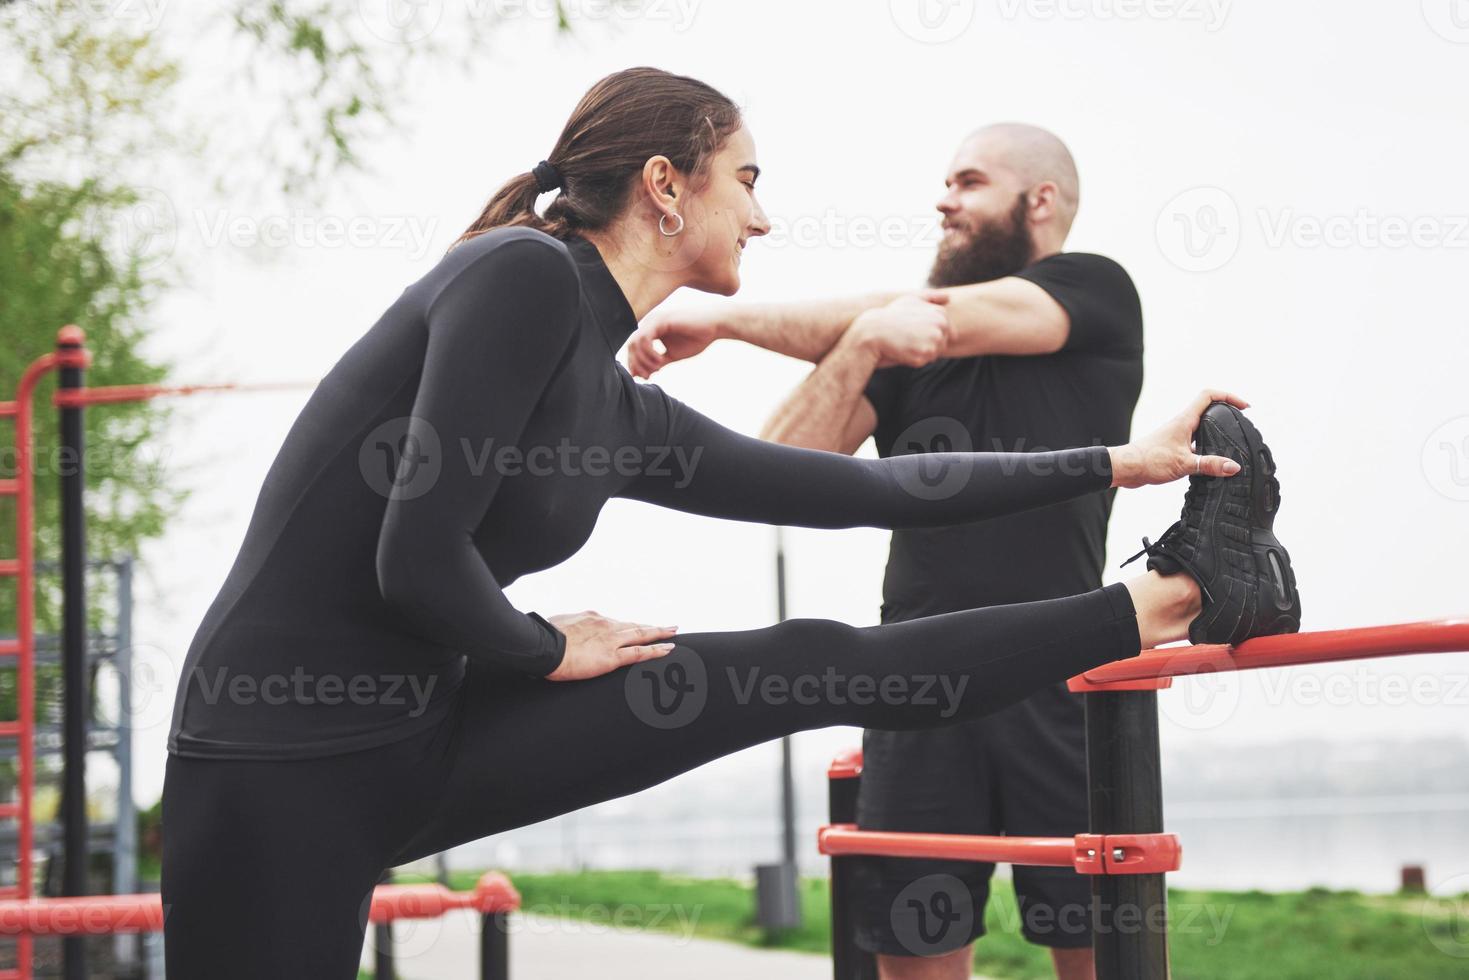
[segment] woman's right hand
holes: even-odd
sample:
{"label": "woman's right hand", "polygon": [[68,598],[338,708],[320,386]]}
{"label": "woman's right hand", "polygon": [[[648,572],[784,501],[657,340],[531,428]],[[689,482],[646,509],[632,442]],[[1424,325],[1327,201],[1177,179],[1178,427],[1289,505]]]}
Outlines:
{"label": "woman's right hand", "polygon": [[1225,401],[1241,410],[1249,404],[1238,396],[1221,390],[1205,389],[1199,393],[1184,411],[1146,437],[1110,449],[1114,487],[1130,488],[1167,483],[1196,473],[1208,476],[1231,476],[1239,471],[1239,464],[1227,457],[1212,455],[1199,456],[1193,450],[1193,434],[1200,424],[1201,416],[1213,401]]}
{"label": "woman's right hand", "polygon": [[675,636],[677,626],[661,627],[609,619],[594,611],[587,610],[579,613],[554,615],[546,619],[566,636],[565,652],[561,664],[546,678],[555,681],[583,680],[603,675],[623,666],[662,657],[674,649],[675,643],[659,642]]}

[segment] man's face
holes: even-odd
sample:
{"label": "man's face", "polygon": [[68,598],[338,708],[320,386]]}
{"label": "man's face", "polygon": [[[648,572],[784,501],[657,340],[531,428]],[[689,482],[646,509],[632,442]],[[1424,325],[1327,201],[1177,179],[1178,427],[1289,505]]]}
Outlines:
{"label": "man's face", "polygon": [[929,277],[929,285],[938,288],[986,281],[1017,273],[1033,260],[1034,242],[1028,218],[1027,190],[1003,161],[1002,148],[995,141],[975,136],[962,143],[945,178],[945,192],[936,205],[941,214],[944,234]]}

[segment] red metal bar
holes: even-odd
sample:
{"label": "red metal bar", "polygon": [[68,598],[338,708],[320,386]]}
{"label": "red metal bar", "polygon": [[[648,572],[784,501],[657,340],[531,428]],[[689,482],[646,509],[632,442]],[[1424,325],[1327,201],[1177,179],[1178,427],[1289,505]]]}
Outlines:
{"label": "red metal bar", "polygon": [[504,875],[493,871],[481,876],[471,892],[454,892],[439,884],[382,885],[375,889],[369,916],[371,923],[382,923],[400,919],[434,918],[454,909],[471,909],[482,915],[517,909],[520,903],[519,893]]}
{"label": "red metal bar", "polygon": [[213,391],[231,391],[235,392],[258,391],[297,390],[314,388],[319,382],[313,381],[254,383],[229,383],[178,385],[143,384],[93,387],[64,392],[58,391],[53,399],[55,406],[61,408],[146,400],[160,396],[183,395]]}
{"label": "red metal bar", "polygon": [[843,750],[835,757],[828,770],[828,779],[859,778],[862,772],[863,760],[862,748],[854,747]]}
{"label": "red metal bar", "polygon": [[829,856],[861,855],[1009,863],[1028,866],[1072,867],[1084,874],[1138,874],[1176,871],[1181,865],[1181,848],[1175,834],[1084,835],[1056,838],[863,831],[848,823],[823,827],[818,832],[818,851]]}
{"label": "red metal bar", "polygon": [[[18,899],[0,902],[0,934],[25,938],[40,935],[95,935],[161,931],[164,923],[164,908],[157,892],[129,895]],[[439,884],[378,886],[373,895],[370,916],[373,923],[405,919],[433,919],[453,909],[471,909],[482,915],[519,909],[520,896],[506,877],[496,871],[484,874],[470,892],[453,892]]]}
{"label": "red metal bar", "polygon": [[1307,632],[1253,638],[1236,646],[1207,644],[1149,649],[1136,657],[1107,664],[1071,679],[1067,684],[1072,691],[1124,689],[1121,683],[1142,682],[1212,671],[1225,671],[1326,663],[1358,659],[1431,653],[1469,651],[1469,618],[1412,622],[1381,626]]}

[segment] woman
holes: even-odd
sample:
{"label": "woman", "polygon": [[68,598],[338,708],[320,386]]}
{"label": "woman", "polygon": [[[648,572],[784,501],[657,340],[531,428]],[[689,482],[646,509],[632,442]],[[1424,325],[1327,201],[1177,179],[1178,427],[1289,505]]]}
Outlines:
{"label": "woman", "polygon": [[[1191,625],[1229,619],[1230,639],[1294,627],[1285,615],[1240,617],[1236,597],[1200,598],[1224,563],[1210,500],[1218,487],[1250,491],[1270,477],[1249,453],[1210,453],[1203,435],[1242,424],[1237,396],[1207,391],[1165,427],[1133,445],[1026,454],[941,454],[873,460],[785,447],[737,435],[626,373],[614,355],[642,316],[679,286],[733,294],[744,244],[769,229],[755,196],[754,145],[731,101],[698,81],[643,67],[604,78],[579,103],[548,160],[503,186],[444,260],[406,291],[328,373],[294,425],[266,479],[238,558],[193,641],[175,705],[163,797],[166,952],[169,979],[354,977],[371,891],[383,868],[650,786],[721,755],[798,730],[841,724],[880,728],[937,726],[995,710],[1063,677],[1188,635]],[[1153,545],[1147,574],[1082,595],[864,628],[808,618],[743,632],[693,633],[586,612],[546,617],[513,609],[501,587],[574,554],[611,496],[727,518],[816,527],[951,525],[1108,489],[1167,482],[1192,475],[1185,518]],[[560,188],[542,218],[532,209],[539,193]],[[1247,572],[1234,572],[1252,597],[1264,587]]]}

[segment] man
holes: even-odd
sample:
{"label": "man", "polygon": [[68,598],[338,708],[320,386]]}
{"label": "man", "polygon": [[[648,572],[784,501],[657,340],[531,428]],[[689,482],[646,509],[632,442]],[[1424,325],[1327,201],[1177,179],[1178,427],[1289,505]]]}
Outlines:
{"label": "man", "polygon": [[[1070,153],[1057,137],[1031,125],[988,125],[964,139],[951,163],[940,202],[944,235],[925,291],[785,306],[746,306],[652,317],[632,339],[628,362],[643,377],[665,364],[697,353],[718,337],[731,337],[812,361],[817,367],[773,415],[762,436],[776,441],[851,454],[872,434],[881,455],[948,450],[1035,451],[1126,442],[1143,375],[1141,310],[1132,281],[1118,264],[1101,256],[1061,251],[1079,205],[1078,176]],[[947,728],[906,732],[866,731],[858,821],[865,829],[1067,837],[1087,829],[1083,711],[1080,698],[1058,685],[1000,713]],[[882,621],[889,622],[984,605],[1029,601],[1080,593],[1100,586],[1112,489],[1063,503],[965,526],[894,531],[883,589]],[[992,864],[870,858],[857,940],[877,955],[883,980],[945,980],[969,975],[972,941],[982,934]],[[1015,867],[1014,879],[1024,936],[1050,949],[1058,978],[1092,978],[1089,880],[1069,869]],[[945,473],[937,470],[924,492],[943,494]]]}

